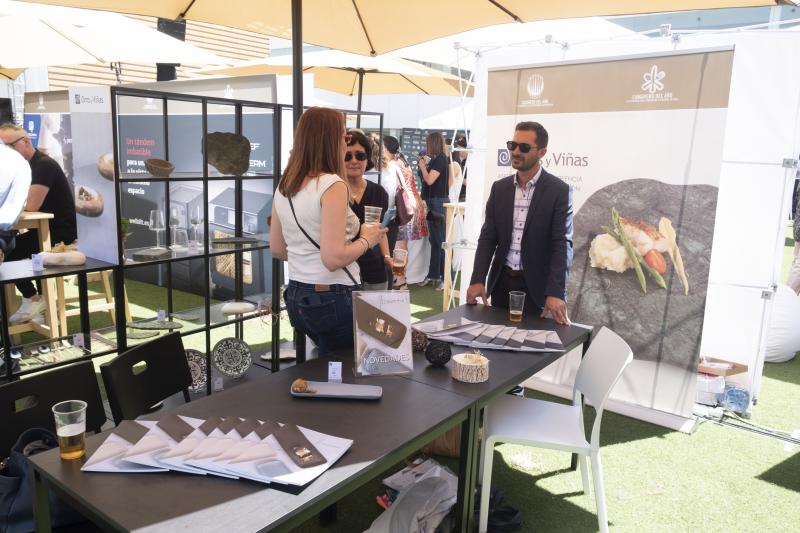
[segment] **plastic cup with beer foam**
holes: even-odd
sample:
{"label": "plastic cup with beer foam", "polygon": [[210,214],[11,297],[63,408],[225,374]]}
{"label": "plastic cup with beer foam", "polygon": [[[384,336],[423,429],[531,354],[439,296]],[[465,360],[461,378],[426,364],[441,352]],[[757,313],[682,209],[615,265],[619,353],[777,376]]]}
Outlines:
{"label": "plastic cup with beer foam", "polygon": [[71,460],[81,458],[85,453],[86,410],[87,403],[80,400],[67,400],[55,404],[52,408],[55,419],[55,423],[61,458],[65,460]]}
{"label": "plastic cup with beer foam", "polygon": [[394,276],[400,277],[405,276],[407,263],[408,254],[407,250],[397,248],[393,251],[392,258],[392,271]]}
{"label": "plastic cup with beer foam", "polygon": [[380,207],[369,206],[365,206],[364,211],[364,224],[370,226],[376,226],[380,224],[381,220],[381,216],[382,208]]}
{"label": "plastic cup with beer foam", "polygon": [[512,322],[521,322],[522,320],[525,297],[525,292],[521,291],[509,291],[509,305],[508,320]]}

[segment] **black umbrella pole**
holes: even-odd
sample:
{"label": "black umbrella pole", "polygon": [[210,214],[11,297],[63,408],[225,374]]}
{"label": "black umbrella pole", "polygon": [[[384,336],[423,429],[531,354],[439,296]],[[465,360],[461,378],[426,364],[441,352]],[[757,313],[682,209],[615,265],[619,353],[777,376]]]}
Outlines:
{"label": "black umbrella pole", "polygon": [[293,69],[292,73],[293,77],[293,113],[295,127],[303,111],[303,74],[302,55],[303,51],[302,30],[302,0],[292,0],[292,60]]}

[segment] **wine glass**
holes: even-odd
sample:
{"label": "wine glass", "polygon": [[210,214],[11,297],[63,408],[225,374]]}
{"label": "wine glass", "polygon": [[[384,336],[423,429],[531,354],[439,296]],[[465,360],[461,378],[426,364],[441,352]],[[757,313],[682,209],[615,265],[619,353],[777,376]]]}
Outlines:
{"label": "wine glass", "polygon": [[198,237],[198,232],[197,228],[203,221],[203,211],[201,205],[196,205],[191,208],[190,215],[190,223],[192,227],[193,237],[195,241],[199,246],[200,240]]}
{"label": "wine glass", "polygon": [[149,227],[152,231],[156,232],[157,240],[155,249],[160,250],[166,249],[161,245],[161,232],[165,231],[164,213],[160,210],[150,210],[150,220]]}
{"label": "wine glass", "polygon": [[174,229],[180,226],[180,217],[181,213],[179,208],[175,206],[170,208],[170,215],[169,224],[170,228],[174,231]]}
{"label": "wine glass", "polygon": [[170,247],[173,251],[184,251],[188,248],[188,243],[187,230],[183,228],[173,228],[172,233],[172,243]]}

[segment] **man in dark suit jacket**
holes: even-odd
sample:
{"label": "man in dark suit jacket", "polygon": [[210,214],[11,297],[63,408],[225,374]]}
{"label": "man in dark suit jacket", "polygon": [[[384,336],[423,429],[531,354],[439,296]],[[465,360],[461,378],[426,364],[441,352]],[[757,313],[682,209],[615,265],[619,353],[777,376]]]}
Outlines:
{"label": "man in dark suit jacket", "polygon": [[541,160],[547,151],[548,135],[544,127],[535,122],[522,122],[516,125],[513,140],[508,142],[512,166],[518,173],[496,181],[493,185],[487,202],[485,220],[480,234],[470,286],[467,291],[467,303],[474,304],[479,296],[486,304],[487,294],[491,294],[493,306],[508,307],[508,292],[512,290],[525,291],[525,309],[529,314],[532,309],[563,324],[569,324],[566,303],[567,280],[572,261],[573,208],[571,186],[541,168]]}

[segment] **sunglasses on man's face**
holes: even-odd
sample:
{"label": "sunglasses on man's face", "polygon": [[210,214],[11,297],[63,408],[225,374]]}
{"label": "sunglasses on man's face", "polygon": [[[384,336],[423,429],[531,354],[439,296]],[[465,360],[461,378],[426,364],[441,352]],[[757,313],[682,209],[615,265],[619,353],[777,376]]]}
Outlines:
{"label": "sunglasses on man's face", "polygon": [[11,142],[6,144],[8,147],[12,147],[16,144],[26,138],[24,137],[26,136],[22,136]]}
{"label": "sunglasses on man's face", "polygon": [[518,147],[521,153],[527,153],[536,146],[526,143],[518,143],[514,141],[507,141],[506,145],[507,145],[508,150],[513,152]]}
{"label": "sunglasses on man's face", "polygon": [[354,156],[357,161],[365,161],[367,158],[366,152],[359,151],[357,152],[345,152],[345,162],[350,162]]}

